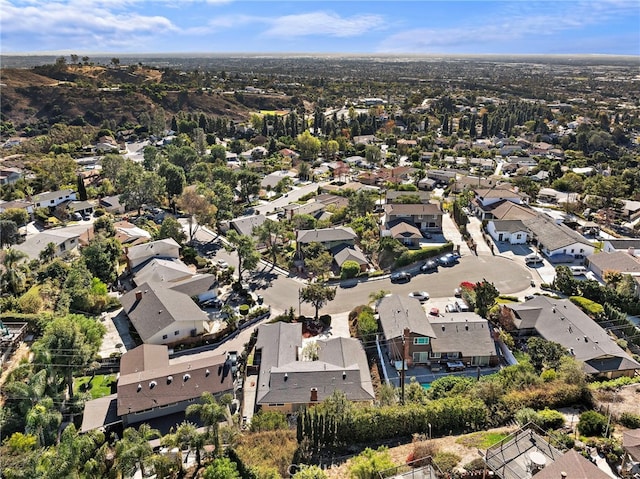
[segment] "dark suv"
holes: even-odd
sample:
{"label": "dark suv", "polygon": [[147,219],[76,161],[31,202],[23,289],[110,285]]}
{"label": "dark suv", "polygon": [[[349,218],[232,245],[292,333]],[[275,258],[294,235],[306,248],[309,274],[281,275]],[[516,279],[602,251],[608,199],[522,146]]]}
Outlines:
{"label": "dark suv", "polygon": [[407,272],[397,272],[392,274],[391,273],[390,279],[392,283],[400,283],[409,282],[411,279],[411,274]]}

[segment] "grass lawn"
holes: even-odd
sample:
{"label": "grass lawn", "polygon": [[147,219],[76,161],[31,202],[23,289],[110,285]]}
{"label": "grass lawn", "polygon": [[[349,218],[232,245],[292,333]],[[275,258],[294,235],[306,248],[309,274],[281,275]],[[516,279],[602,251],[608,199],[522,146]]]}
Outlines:
{"label": "grass lawn", "polygon": [[513,299],[509,298],[503,298],[499,297],[495,300],[497,304],[506,304],[518,302],[519,301],[514,301]]}
{"label": "grass lawn", "polygon": [[476,448],[484,450],[507,437],[509,434],[505,432],[481,432],[483,431],[462,436],[456,440],[456,442],[470,448]]}
{"label": "grass lawn", "polygon": [[[112,374],[110,375],[96,375],[91,384],[90,393],[93,400],[111,394],[111,384],[116,382],[116,376]],[[92,376],[85,376],[81,377],[75,378],[74,383],[74,393],[85,392],[85,386],[89,381]]]}

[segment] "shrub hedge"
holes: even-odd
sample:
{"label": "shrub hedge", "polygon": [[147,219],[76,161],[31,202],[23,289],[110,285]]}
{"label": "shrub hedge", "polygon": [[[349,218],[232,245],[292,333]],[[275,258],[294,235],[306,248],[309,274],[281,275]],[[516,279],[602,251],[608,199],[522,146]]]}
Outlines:
{"label": "shrub hedge", "polygon": [[405,251],[396,259],[395,266],[396,268],[408,265],[418,261],[422,261],[431,258],[453,251],[453,243],[449,242],[441,246],[422,248],[418,250],[409,250]]}

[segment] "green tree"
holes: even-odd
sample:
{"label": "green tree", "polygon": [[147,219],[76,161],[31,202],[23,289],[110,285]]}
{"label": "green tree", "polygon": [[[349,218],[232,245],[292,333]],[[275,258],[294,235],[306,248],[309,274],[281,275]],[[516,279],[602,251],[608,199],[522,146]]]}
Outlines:
{"label": "green tree", "polygon": [[258,264],[260,259],[260,255],[256,248],[255,240],[250,236],[238,234],[235,230],[230,230],[227,234],[227,238],[231,244],[235,247],[238,258],[238,280],[242,282],[242,276],[245,271],[255,269]]}
{"label": "green tree", "polygon": [[116,183],[116,189],[121,190],[120,201],[129,208],[138,210],[138,215],[140,215],[142,206],[146,204],[158,204],[165,194],[165,180],[156,173],[145,171],[141,165],[136,163],[126,168],[118,175],[118,179]]}
{"label": "green tree", "polygon": [[18,225],[14,221],[10,220],[0,220],[0,248],[3,248],[8,245],[16,244],[19,240],[19,236]]}
{"label": "green tree", "polygon": [[320,152],[321,144],[320,140],[312,136],[309,130],[305,130],[304,132],[296,137],[296,144],[297,148],[300,153],[300,156],[303,161],[310,161],[315,160],[319,152]]}
{"label": "green tree", "polygon": [[481,282],[477,282],[474,290],[475,294],[475,300],[476,310],[479,315],[486,318],[489,310],[494,304],[496,299],[500,294],[493,284],[485,280]]}
{"label": "green tree", "polygon": [[118,261],[122,252],[121,244],[114,238],[106,238],[98,236],[81,250],[81,254],[85,261],[87,268],[93,276],[98,278],[103,282],[107,284],[113,283],[117,276]]}
{"label": "green tree", "polygon": [[244,203],[250,203],[251,196],[259,194],[262,177],[258,173],[248,170],[242,169],[237,175],[240,197]]}
{"label": "green tree", "polygon": [[4,269],[0,276],[0,284],[4,291],[15,295],[24,291],[26,279],[25,267],[21,264],[22,260],[27,258],[27,255],[21,251],[11,248],[5,251],[2,262]]}
{"label": "green tree", "polygon": [[351,260],[347,260],[342,264],[341,269],[341,278],[346,279],[355,277],[359,274],[360,270],[360,265],[355,261]]}
{"label": "green tree", "polygon": [[537,337],[530,337],[527,342],[527,351],[536,370],[540,372],[545,369],[557,369],[560,365],[560,361],[567,353],[565,347],[556,342],[550,341]]}
{"label": "green tree", "polygon": [[349,217],[353,219],[366,216],[368,213],[372,213],[375,207],[376,195],[365,191],[360,191],[349,198],[348,213]]}
{"label": "green tree", "polygon": [[73,374],[84,370],[96,354],[99,348],[106,330],[103,324],[81,315],[68,315],[64,317],[55,318],[47,324],[42,337],[36,344],[34,348],[37,352],[38,361],[43,363],[50,364],[53,370],[60,374],[63,378],[68,390],[67,394],[70,399],[74,398],[73,385]]}
{"label": "green tree", "polygon": [[241,477],[237,469],[237,465],[228,458],[224,457],[220,457],[215,459],[209,466],[207,466],[203,474],[203,479],[240,479]]}
{"label": "green tree", "polygon": [[37,179],[42,186],[43,190],[55,191],[60,189],[64,186],[73,185],[76,181],[78,166],[74,159],[67,154],[60,154],[62,155],[48,156],[43,158],[36,162],[32,167],[36,174]]}
{"label": "green tree", "polygon": [[332,301],[335,297],[337,289],[334,287],[329,287],[321,283],[314,283],[302,289],[300,293],[302,301],[311,304],[315,310],[315,319],[317,322],[319,315],[319,310],[330,301]]}
{"label": "green tree", "polygon": [[211,194],[209,198],[213,206],[215,206],[216,210],[214,217],[215,226],[218,231],[220,228],[220,222],[224,220],[232,219],[234,214],[234,193],[229,185],[218,180],[213,183],[211,187]]}
{"label": "green tree", "polygon": [[42,447],[54,444],[57,436],[57,432],[62,420],[62,414],[54,407],[53,398],[45,397],[31,408],[26,416],[26,422],[25,433],[34,435],[38,440],[38,444]]}
{"label": "green tree", "polygon": [[[586,411],[581,414],[577,427],[581,435],[588,436],[602,436],[612,431],[612,427],[613,426],[608,426],[609,422],[606,416],[595,411]],[[606,430],[609,427],[609,431]]]}
{"label": "green tree", "polygon": [[28,222],[29,218],[29,214],[25,209],[19,208],[6,208],[0,215],[0,220],[4,220],[11,221],[15,222],[19,227],[24,225]]}
{"label": "green tree", "polygon": [[275,265],[277,261],[277,256],[281,248],[281,246],[284,241],[285,227],[283,223],[277,222],[267,218],[262,225],[258,226],[253,229],[253,234],[257,237],[259,242],[264,244],[271,255],[272,263]]}
{"label": "green tree", "polygon": [[115,453],[116,461],[116,468],[120,471],[122,475],[132,476],[139,466],[142,473],[142,477],[146,477],[146,467],[153,455],[153,451],[149,441],[156,438],[160,437],[159,431],[151,428],[148,424],[144,423],[137,429],[130,427],[124,430],[122,439],[116,443]]}
{"label": "green tree", "polygon": [[80,201],[85,201],[88,199],[87,192],[86,188],[84,184],[84,179],[82,175],[78,175],[77,178],[77,183],[78,197]]}
{"label": "green tree", "polygon": [[171,238],[175,240],[180,245],[184,243],[186,236],[182,226],[177,219],[171,216],[166,216],[162,223],[158,232],[157,239],[162,239]]}
{"label": "green tree", "polygon": [[311,175],[311,169],[308,163],[303,161],[299,163],[298,168],[298,176],[301,181],[307,181],[310,179]]}
{"label": "green tree", "polygon": [[320,281],[324,281],[324,276],[331,271],[331,266],[333,259],[331,255],[328,251],[324,250],[316,257],[311,256],[309,257],[305,256],[305,265],[308,271],[313,274],[314,277],[319,279]]}
{"label": "green tree", "polygon": [[219,424],[225,417],[228,404],[232,401],[228,394],[217,400],[215,396],[209,392],[204,392],[201,397],[199,403],[189,405],[186,410],[186,416],[198,415],[200,419],[204,424],[206,428],[207,436],[212,439],[215,447],[215,453],[220,455],[219,434]]}
{"label": "green tree", "polygon": [[252,432],[270,431],[288,429],[288,424],[286,416],[282,413],[278,411],[260,411],[252,417],[250,428]]}
{"label": "green tree", "polygon": [[554,280],[554,284],[557,289],[567,296],[573,296],[577,294],[578,290],[578,286],[577,282],[574,278],[572,273],[568,266],[561,265],[556,267],[556,275]]}
{"label": "green tree", "polygon": [[182,194],[186,184],[186,177],[183,169],[169,162],[165,161],[159,165],[159,167],[157,172],[165,181],[166,190],[169,197],[178,196]]}
{"label": "green tree", "polygon": [[387,448],[382,446],[375,450],[367,447],[363,452],[353,458],[348,469],[349,478],[354,479],[379,479],[379,472],[394,468],[394,464]]}
{"label": "green tree", "polygon": [[158,163],[159,154],[157,148],[150,145],[146,145],[143,151],[143,166],[146,171],[155,171],[158,167],[159,161]]}
{"label": "green tree", "polygon": [[196,233],[200,226],[215,227],[218,208],[204,195],[199,193],[192,189],[188,189],[182,193],[177,202],[179,209],[188,215],[189,235],[189,242],[192,242]]}

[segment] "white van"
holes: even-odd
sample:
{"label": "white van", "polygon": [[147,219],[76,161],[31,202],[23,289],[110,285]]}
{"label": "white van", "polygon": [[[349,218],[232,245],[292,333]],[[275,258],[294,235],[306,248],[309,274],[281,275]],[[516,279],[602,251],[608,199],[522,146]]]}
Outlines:
{"label": "white van", "polygon": [[572,272],[573,276],[579,276],[584,275],[587,273],[587,269],[583,266],[570,266],[570,271]]}

